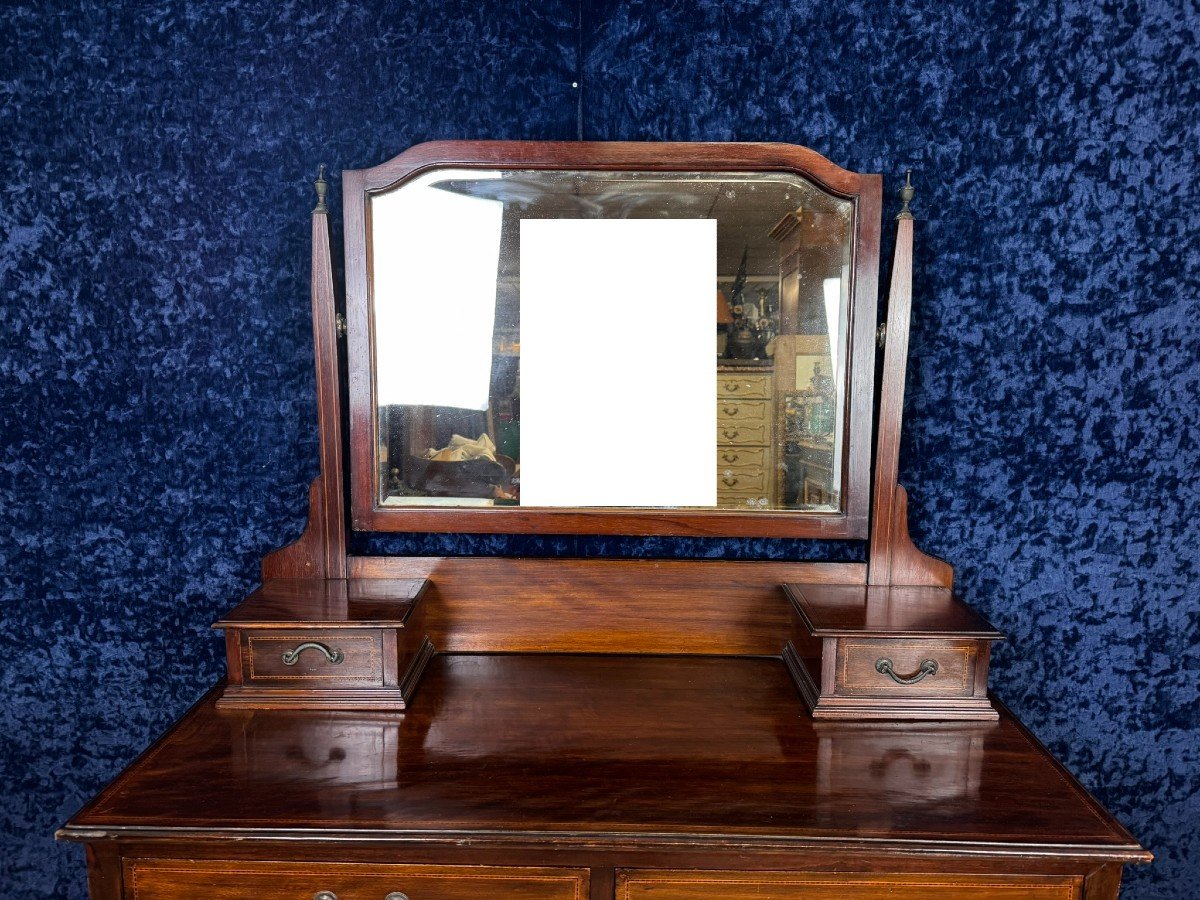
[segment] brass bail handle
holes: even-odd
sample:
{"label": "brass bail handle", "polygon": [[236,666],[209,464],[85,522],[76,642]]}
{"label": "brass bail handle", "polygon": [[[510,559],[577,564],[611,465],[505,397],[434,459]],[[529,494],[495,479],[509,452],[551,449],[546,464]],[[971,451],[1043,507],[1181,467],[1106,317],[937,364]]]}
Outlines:
{"label": "brass bail handle", "polygon": [[897,684],[904,685],[914,685],[927,677],[935,675],[939,669],[937,661],[933,659],[926,659],[922,661],[917,671],[911,675],[907,676],[898,675],[894,670],[892,660],[887,657],[876,659],[875,666],[877,672],[886,675]]}
{"label": "brass bail handle", "polygon": [[282,660],[285,665],[292,666],[296,664],[304,651],[312,649],[322,653],[330,665],[340,665],[344,659],[344,652],[339,648],[332,648],[320,642],[305,642],[292,649],[285,651],[282,655]]}

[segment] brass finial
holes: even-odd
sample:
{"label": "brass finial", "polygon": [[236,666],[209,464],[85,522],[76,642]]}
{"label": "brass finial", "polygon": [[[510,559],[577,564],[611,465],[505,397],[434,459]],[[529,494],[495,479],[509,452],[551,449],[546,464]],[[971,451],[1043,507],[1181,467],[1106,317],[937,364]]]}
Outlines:
{"label": "brass finial", "polygon": [[319,168],[319,173],[314,185],[318,198],[318,202],[313,213],[327,213],[328,211],[326,200],[328,189],[328,183],[325,178],[326,165],[321,164]]}
{"label": "brass finial", "polygon": [[899,195],[902,202],[902,207],[896,219],[911,219],[913,218],[909,205],[915,194],[915,189],[912,184],[912,168],[906,170],[905,183],[899,191]]}

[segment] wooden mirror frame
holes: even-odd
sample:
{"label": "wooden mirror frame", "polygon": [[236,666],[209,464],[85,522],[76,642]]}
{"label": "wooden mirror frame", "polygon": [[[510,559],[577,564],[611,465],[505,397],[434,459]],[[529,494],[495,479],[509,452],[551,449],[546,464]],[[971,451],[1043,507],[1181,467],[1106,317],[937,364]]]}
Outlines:
{"label": "wooden mirror frame", "polygon": [[[865,539],[868,535],[872,446],[872,428],[882,190],[882,177],[846,171],[810,149],[786,144],[579,142],[449,141],[420,144],[375,167],[343,172],[349,398],[351,526],[354,530],[384,532],[552,533],[635,535]],[[845,400],[848,417],[842,464],[842,513],[641,508],[521,508],[381,507],[375,489],[377,415],[373,379],[374,339],[370,300],[370,230],[367,196],[393,190],[419,173],[443,167],[559,170],[776,172],[797,175],[854,205],[854,223],[848,330],[850,347]]]}

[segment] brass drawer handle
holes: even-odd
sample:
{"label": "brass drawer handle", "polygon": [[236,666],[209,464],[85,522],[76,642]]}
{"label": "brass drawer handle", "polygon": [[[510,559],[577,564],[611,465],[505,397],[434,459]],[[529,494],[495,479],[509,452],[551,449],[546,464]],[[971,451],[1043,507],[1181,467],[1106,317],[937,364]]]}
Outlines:
{"label": "brass drawer handle", "polygon": [[738,482],[737,476],[731,477],[726,476],[721,479],[726,486],[731,488],[736,486]]}
{"label": "brass drawer handle", "polygon": [[737,407],[732,408],[728,407],[724,407],[723,410],[724,414],[729,417],[736,417],[739,411]]}
{"label": "brass drawer handle", "polygon": [[406,893],[398,891],[388,893],[383,900],[411,900]]}
{"label": "brass drawer handle", "polygon": [[935,659],[927,659],[921,662],[918,671],[909,676],[900,676],[895,673],[892,660],[888,658],[879,658],[875,663],[875,667],[878,672],[886,675],[896,683],[902,685],[914,685],[929,676],[935,675],[939,671],[939,666]]}
{"label": "brass drawer handle", "polygon": [[731,393],[739,391],[739,384],[736,382],[726,382],[724,386],[724,391]]}
{"label": "brass drawer handle", "polygon": [[337,896],[334,892],[322,890],[313,895],[313,900],[338,900]]}
{"label": "brass drawer handle", "polygon": [[[282,660],[285,665],[292,666],[298,662],[301,653],[306,650],[313,649],[320,651],[331,665],[337,665],[342,663],[344,659],[344,652],[339,648],[332,648],[320,642],[304,642],[294,648],[283,653]],[[328,900],[328,898],[318,897],[313,900]],[[330,894],[329,896],[336,900],[336,896]]]}
{"label": "brass drawer handle", "polygon": [[723,436],[728,440],[732,440],[736,438],[740,435],[740,431],[736,429],[730,430],[731,429],[726,429],[722,431]]}
{"label": "brass drawer handle", "polygon": [[735,462],[740,458],[740,454],[734,453],[735,454],[723,453],[722,458],[726,463],[731,464]]}

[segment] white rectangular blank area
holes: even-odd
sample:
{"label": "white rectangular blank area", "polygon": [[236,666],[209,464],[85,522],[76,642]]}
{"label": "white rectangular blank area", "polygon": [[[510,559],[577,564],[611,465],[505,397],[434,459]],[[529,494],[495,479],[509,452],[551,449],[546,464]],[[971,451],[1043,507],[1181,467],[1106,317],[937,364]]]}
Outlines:
{"label": "white rectangular blank area", "polygon": [[552,220],[520,222],[521,434],[521,505],[552,507],[709,507],[716,506],[716,340],[713,301],[716,279],[716,220]]}
{"label": "white rectangular blank area", "polygon": [[398,190],[371,199],[373,253],[372,266],[376,391],[378,405],[418,405],[483,410],[488,409],[503,204],[499,201],[455,194],[433,185],[449,177],[444,169],[424,176]]}

